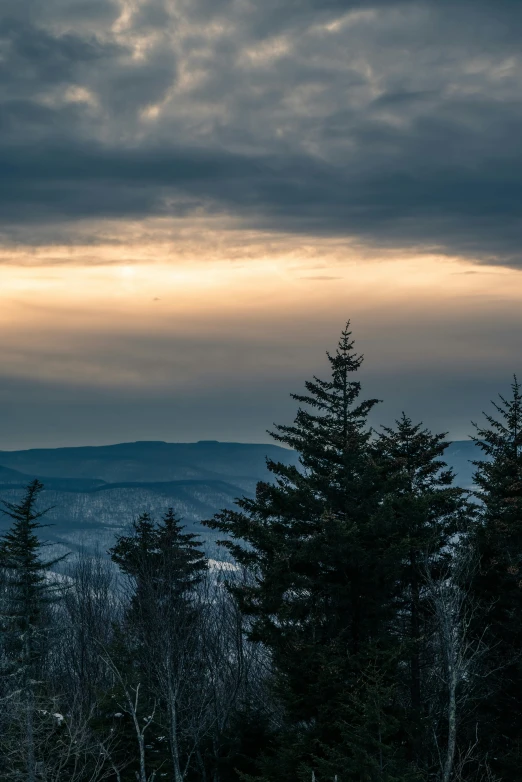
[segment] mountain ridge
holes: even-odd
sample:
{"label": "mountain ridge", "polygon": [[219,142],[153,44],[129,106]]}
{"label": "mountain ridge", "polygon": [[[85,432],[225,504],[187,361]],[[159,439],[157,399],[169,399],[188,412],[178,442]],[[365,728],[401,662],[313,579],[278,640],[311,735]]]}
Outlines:
{"label": "mountain ridge", "polygon": [[[52,526],[46,530],[47,539],[54,545],[57,554],[100,546],[106,551],[139,513],[147,511],[156,519],[172,506],[190,531],[201,535],[207,554],[222,558],[216,547],[217,534],[200,524],[223,508],[234,508],[239,497],[254,497],[257,481],[274,479],[266,465],[266,458],[298,466],[298,453],[278,445],[212,441],[200,441],[193,443],[168,443],[164,441],[138,441],[100,446],[83,446],[49,449],[30,449],[14,451],[0,451],[0,498],[9,502],[18,502],[28,482],[37,477],[44,485],[41,500],[42,507],[51,507],[47,519]],[[444,459],[458,472],[457,482],[466,488],[471,487],[473,468],[469,460],[477,457],[477,448],[472,440],[451,442]],[[9,519],[0,515],[0,533],[6,529]]]}

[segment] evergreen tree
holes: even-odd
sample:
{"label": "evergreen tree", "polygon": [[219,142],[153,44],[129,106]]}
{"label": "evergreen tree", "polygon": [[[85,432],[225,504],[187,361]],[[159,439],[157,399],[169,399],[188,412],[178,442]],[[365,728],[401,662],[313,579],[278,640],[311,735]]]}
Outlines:
{"label": "evergreen tree", "polygon": [[44,486],[37,480],[33,480],[28,486],[20,503],[2,502],[2,512],[12,520],[11,528],[0,538],[0,566],[6,576],[1,630],[4,661],[4,674],[10,677],[15,689],[19,688],[25,713],[26,779],[31,782],[36,779],[35,732],[36,699],[41,683],[42,664],[45,658],[49,629],[49,606],[56,598],[56,591],[46,574],[64,557],[47,560],[41,558],[42,545],[36,532],[43,527],[40,520],[50,509],[37,510],[37,500]]}
{"label": "evergreen tree", "polygon": [[109,551],[111,558],[118,566],[122,572],[138,580],[145,566],[144,564],[159,554],[156,544],[157,532],[155,523],[151,518],[149,513],[144,512],[133,522],[130,534],[117,537],[116,543]]}
{"label": "evergreen tree", "polygon": [[487,427],[478,427],[475,441],[488,459],[476,461],[475,481],[481,503],[480,521],[473,536],[477,565],[471,586],[472,597],[484,609],[475,626],[475,636],[484,638],[489,650],[478,711],[478,723],[481,746],[494,773],[507,782],[519,779],[522,762],[522,462],[522,388],[515,376],[510,399],[500,396],[500,404],[493,404],[499,416],[486,415]]}
{"label": "evergreen tree", "polygon": [[169,590],[171,598],[179,597],[190,594],[200,582],[208,566],[207,560],[201,548],[201,542],[199,536],[195,534],[182,532],[184,528],[171,507],[162,518],[157,530],[157,543],[160,554],[160,565],[159,569],[163,580],[162,584],[164,588]]}
{"label": "evergreen tree", "polygon": [[115,545],[109,552],[113,561],[117,564],[122,572],[134,578],[136,585],[136,600],[140,599],[141,589],[154,589],[157,599],[177,599],[189,594],[196,586],[208,566],[197,535],[183,532],[183,526],[170,507],[158,524],[147,513],[143,513],[133,524],[131,534],[119,536]]}
{"label": "evergreen tree", "polygon": [[[196,712],[198,676],[202,668],[198,656],[198,621],[200,613],[196,590],[208,565],[197,535],[183,532],[183,526],[170,508],[157,524],[146,512],[135,521],[130,535],[120,536],[110,552],[112,560],[133,580],[134,589],[118,647],[109,652],[116,678],[114,696],[121,701],[123,687],[129,716],[121,726],[137,740],[141,755],[141,776],[145,767],[153,770],[166,769],[163,749],[170,749],[170,766],[173,778],[177,782],[184,778],[183,768],[191,754],[185,747],[194,739],[190,735],[191,708]],[[143,712],[147,715],[154,714],[147,743],[134,726],[141,723]],[[139,690],[139,715],[131,715],[130,698],[128,694]],[[168,743],[158,743],[160,734],[168,735]],[[126,649],[120,642],[124,636]]]}
{"label": "evergreen tree", "polygon": [[395,546],[398,566],[397,571],[397,629],[404,641],[408,661],[406,727],[409,737],[412,760],[425,768],[429,766],[430,756],[426,741],[431,745],[432,731],[426,724],[431,693],[425,689],[429,663],[426,641],[431,617],[430,597],[426,588],[427,576],[431,583],[446,571],[453,536],[466,528],[471,510],[466,498],[466,492],[453,484],[455,475],[442,459],[445,450],[449,444],[445,439],[445,434],[433,434],[420,424],[416,425],[403,412],[394,429],[385,426],[374,447],[381,467],[386,494],[380,512],[392,519],[396,537]]}
{"label": "evergreen tree", "polygon": [[363,358],[355,354],[348,323],[333,355],[327,353],[332,377],[326,381],[315,377],[305,384],[308,394],[291,396],[309,409],[299,408],[293,426],[277,426],[272,437],[299,452],[300,468],[267,461],[275,483],[258,482],[255,499],[241,498],[238,511],[226,509],[205,524],[228,535],[223,543],[239,563],[249,568],[254,578],[248,586],[233,589],[244,612],[252,617],[252,638],[265,644],[271,651],[275,672],[275,685],[284,710],[281,739],[264,768],[264,777],[273,780],[310,779],[312,770],[325,779],[391,780],[408,778],[395,737],[397,729],[394,713],[393,681],[398,660],[397,640],[388,632],[393,616],[393,598],[396,569],[389,543],[392,532],[387,516],[378,512],[382,501],[379,472],[375,463],[367,417],[378,400],[359,400],[361,385],[351,377],[360,367]]}

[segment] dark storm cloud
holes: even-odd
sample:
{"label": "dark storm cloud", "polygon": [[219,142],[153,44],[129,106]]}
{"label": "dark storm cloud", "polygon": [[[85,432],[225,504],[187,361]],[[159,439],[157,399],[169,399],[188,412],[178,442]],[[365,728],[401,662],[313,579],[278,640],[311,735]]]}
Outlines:
{"label": "dark storm cloud", "polygon": [[39,224],[63,224],[84,218],[187,214],[195,207],[242,216],[245,225],[321,235],[355,236],[375,244],[437,248],[481,259],[522,266],[520,249],[522,202],[522,58],[519,53],[522,7],[516,2],[353,2],[306,0],[285,3],[208,0],[139,3],[133,10],[111,3],[25,2],[7,3],[0,29],[0,230],[7,240],[27,225],[27,242],[37,241]]}

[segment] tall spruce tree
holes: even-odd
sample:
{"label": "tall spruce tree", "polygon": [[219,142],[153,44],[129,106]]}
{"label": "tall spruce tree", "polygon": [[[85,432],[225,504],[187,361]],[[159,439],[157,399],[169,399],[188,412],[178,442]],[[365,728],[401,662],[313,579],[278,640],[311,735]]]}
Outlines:
{"label": "tall spruce tree", "polygon": [[481,504],[480,521],[475,530],[474,541],[477,563],[471,585],[471,597],[483,607],[475,628],[475,636],[484,639],[489,650],[485,661],[483,685],[477,710],[478,732],[481,748],[494,774],[506,782],[519,780],[522,763],[522,398],[521,385],[515,376],[510,399],[500,396],[500,404],[493,403],[498,415],[486,415],[487,427],[477,427],[476,442],[488,459],[474,461],[477,469],[474,478]]}
{"label": "tall spruce tree", "polygon": [[396,569],[390,538],[394,535],[387,517],[378,512],[382,499],[380,475],[375,462],[367,418],[378,399],[360,400],[361,383],[352,379],[363,359],[354,352],[349,323],[343,331],[334,356],[327,352],[332,378],[306,382],[307,394],[291,396],[307,408],[299,407],[293,426],[277,426],[272,437],[299,452],[300,468],[268,460],[267,465],[276,482],[258,482],[255,499],[242,498],[238,503],[240,510],[224,510],[205,524],[228,534],[224,544],[238,562],[250,569],[253,579],[248,586],[232,587],[244,612],[252,618],[252,637],[270,649],[275,671],[275,686],[283,707],[282,737],[263,767],[263,778],[274,780],[310,779],[313,771],[317,779],[404,780],[409,778],[396,737],[398,732],[394,711],[394,682],[398,657],[397,639],[388,631],[392,622]]}
{"label": "tall spruce tree", "polygon": [[429,660],[430,651],[426,645],[431,619],[430,595],[426,587],[427,577],[430,582],[445,576],[450,555],[450,544],[454,535],[467,527],[471,511],[465,490],[453,485],[455,475],[442,459],[445,450],[449,444],[443,434],[433,434],[419,424],[415,425],[404,413],[393,428],[384,427],[375,445],[376,456],[381,466],[385,495],[380,512],[392,519],[396,537],[395,548],[397,559],[397,629],[404,641],[408,674],[404,683],[407,691],[405,723],[411,749],[411,759],[419,766],[427,770],[433,757],[430,751],[433,737],[433,726],[427,725],[430,697],[426,679],[430,677]]}
{"label": "tall spruce tree", "polygon": [[37,500],[44,486],[37,480],[33,480],[28,486],[20,503],[2,502],[2,512],[12,520],[12,525],[0,540],[0,565],[5,575],[1,628],[4,667],[3,674],[9,677],[14,689],[20,691],[25,717],[25,728],[23,740],[26,750],[24,777],[29,782],[35,782],[37,761],[34,736],[37,701],[42,679],[42,664],[46,655],[49,632],[49,604],[56,600],[56,588],[46,575],[63,557],[47,560],[41,558],[42,544],[36,532],[44,526],[39,521],[50,509],[37,510]]}

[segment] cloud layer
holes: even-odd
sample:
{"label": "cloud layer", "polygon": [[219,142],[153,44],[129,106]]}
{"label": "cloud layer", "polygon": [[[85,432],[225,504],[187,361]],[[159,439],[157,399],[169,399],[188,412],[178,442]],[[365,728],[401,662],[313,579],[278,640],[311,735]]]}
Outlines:
{"label": "cloud layer", "polygon": [[433,248],[491,263],[521,266],[520,240],[522,205],[522,57],[519,44],[522,31],[522,6],[519,2],[471,0],[411,2],[348,2],[344,0],[265,0],[149,0],[74,0],[6,0],[0,22],[0,233],[5,243],[38,244],[40,236],[52,226],[56,236],[71,239],[71,224],[81,226],[82,221],[210,214],[232,216],[246,228],[330,237],[348,237],[379,246]]}

